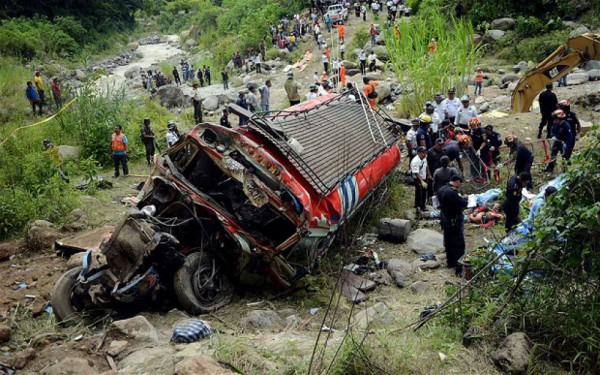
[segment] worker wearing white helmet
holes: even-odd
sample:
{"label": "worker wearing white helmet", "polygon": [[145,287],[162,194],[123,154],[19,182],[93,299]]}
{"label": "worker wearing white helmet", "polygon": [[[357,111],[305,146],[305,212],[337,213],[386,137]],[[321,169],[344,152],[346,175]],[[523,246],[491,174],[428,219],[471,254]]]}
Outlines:
{"label": "worker wearing white helmet", "polygon": [[468,130],[469,128],[468,123],[469,119],[477,117],[477,111],[474,105],[470,105],[470,100],[469,96],[465,94],[461,98],[461,102],[462,106],[458,108],[455,121],[455,125],[460,127],[460,128]]}

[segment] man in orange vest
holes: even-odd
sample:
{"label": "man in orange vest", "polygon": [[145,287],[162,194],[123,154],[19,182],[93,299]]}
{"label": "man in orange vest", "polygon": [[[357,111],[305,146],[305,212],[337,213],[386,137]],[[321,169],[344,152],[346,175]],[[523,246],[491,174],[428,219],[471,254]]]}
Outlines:
{"label": "man in orange vest", "polygon": [[340,42],[344,42],[345,41],[344,36],[345,38],[345,28],[343,24],[338,24],[340,25],[334,25],[334,27],[337,27],[338,31],[338,38]]}
{"label": "man in orange vest", "polygon": [[346,73],[346,69],[344,65],[342,63],[340,66],[339,73],[339,77],[341,84],[341,86],[342,88],[346,86],[346,76],[345,78]]}
{"label": "man in orange vest", "polygon": [[377,98],[377,94],[375,90],[375,87],[379,85],[379,81],[372,80],[368,77],[364,77],[363,80],[364,85],[363,92],[366,97],[371,108],[374,109],[376,108]]}
{"label": "man in orange vest", "polygon": [[438,46],[438,44],[437,42],[433,37],[428,45],[428,51],[427,56],[431,55],[431,54],[435,53],[436,50]]}
{"label": "man in orange vest", "polygon": [[115,172],[113,177],[119,177],[119,164],[123,165],[122,166],[124,176],[127,176],[129,172],[127,164],[128,148],[128,141],[126,136],[122,132],[122,125],[115,125],[114,132],[111,137],[110,150],[112,154],[114,163]]}

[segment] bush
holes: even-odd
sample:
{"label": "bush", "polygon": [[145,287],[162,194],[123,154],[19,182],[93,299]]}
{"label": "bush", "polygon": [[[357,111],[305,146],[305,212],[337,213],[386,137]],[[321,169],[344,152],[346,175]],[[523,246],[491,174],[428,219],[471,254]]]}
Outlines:
{"label": "bush", "polygon": [[512,50],[514,59],[521,60],[539,62],[546,58],[567,40],[568,36],[568,32],[564,31],[556,31],[533,38],[529,38],[521,40],[517,43],[512,43]]}
{"label": "bush", "polygon": [[363,49],[365,45],[370,39],[369,32],[366,26],[359,26],[356,30],[354,36],[351,41],[348,47],[347,46],[347,51],[352,51],[355,49]]}

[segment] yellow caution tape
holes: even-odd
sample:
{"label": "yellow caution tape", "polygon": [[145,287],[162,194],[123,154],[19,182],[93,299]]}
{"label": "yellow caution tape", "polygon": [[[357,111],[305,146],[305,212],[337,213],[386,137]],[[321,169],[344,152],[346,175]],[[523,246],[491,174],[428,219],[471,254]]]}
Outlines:
{"label": "yellow caution tape", "polygon": [[76,97],[63,106],[57,113],[38,122],[16,128],[8,137],[0,142],[0,147],[4,145],[9,139],[15,135],[17,131],[28,128],[43,124],[51,120],[57,116],[70,106],[70,105],[78,99],[78,97]]}

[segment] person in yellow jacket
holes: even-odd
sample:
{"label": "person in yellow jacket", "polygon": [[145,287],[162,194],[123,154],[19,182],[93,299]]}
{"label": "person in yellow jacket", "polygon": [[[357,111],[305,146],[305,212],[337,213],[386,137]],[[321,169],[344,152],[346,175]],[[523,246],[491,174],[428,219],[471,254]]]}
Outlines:
{"label": "person in yellow jacket", "polygon": [[42,104],[45,104],[45,89],[41,75],[40,71],[36,71],[34,79],[34,83],[40,100]]}
{"label": "person in yellow jacket", "polygon": [[113,177],[119,177],[119,164],[123,165],[122,166],[124,176],[128,176],[129,172],[127,164],[128,148],[128,142],[127,137],[123,134],[121,125],[115,125],[114,132],[111,136],[110,149],[113,158],[114,164],[115,172]]}

